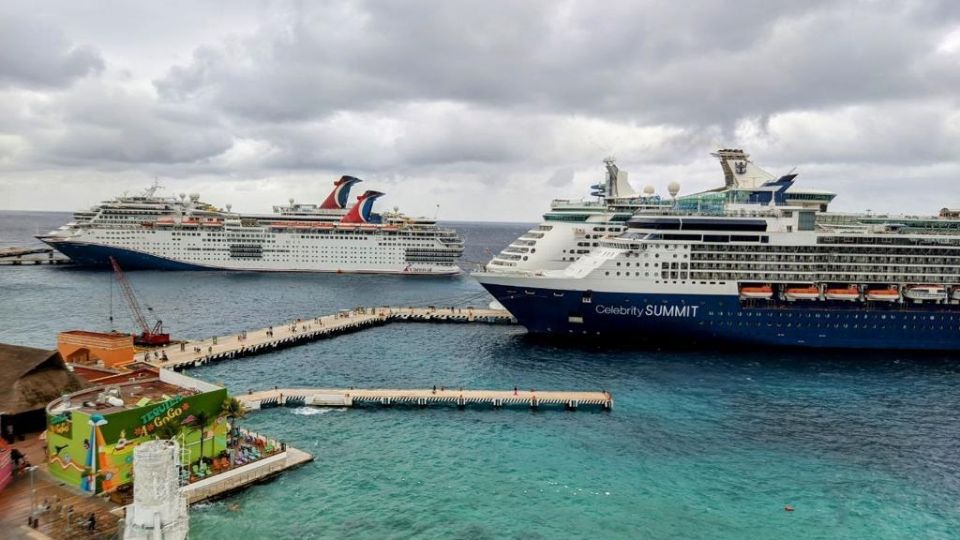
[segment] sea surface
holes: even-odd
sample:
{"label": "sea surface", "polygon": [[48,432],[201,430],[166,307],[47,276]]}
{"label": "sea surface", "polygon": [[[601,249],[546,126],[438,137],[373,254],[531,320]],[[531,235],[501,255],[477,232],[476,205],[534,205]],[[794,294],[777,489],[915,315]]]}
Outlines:
{"label": "sea surface", "polygon": [[[895,539],[960,538],[960,357],[878,353],[659,351],[614,347],[560,346],[528,339],[520,326],[394,324],[262,356],[224,362],[193,370],[190,375],[225,384],[235,392],[274,386],[424,387],[606,389],[617,400],[613,412],[425,409],[275,409],[252,414],[244,424],[313,454],[316,461],[222,501],[193,507],[191,538],[213,539],[360,538],[486,538]],[[489,303],[490,299],[467,274],[454,278],[142,271],[128,273],[136,290],[176,337],[197,338],[365,305]],[[65,267],[0,267],[0,341],[53,348],[57,331],[73,328],[109,330],[111,274]],[[484,260],[528,228],[521,224],[457,223],[468,243],[464,266]],[[0,245],[27,245],[37,230],[46,231],[70,219],[67,214],[1,212]],[[129,317],[113,291],[113,311],[118,329],[131,330]]]}

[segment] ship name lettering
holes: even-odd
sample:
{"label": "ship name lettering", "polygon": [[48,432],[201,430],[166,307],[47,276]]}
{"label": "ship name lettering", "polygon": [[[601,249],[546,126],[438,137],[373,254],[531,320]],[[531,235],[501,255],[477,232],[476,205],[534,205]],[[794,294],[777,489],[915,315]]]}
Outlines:
{"label": "ship name lettering", "polygon": [[696,317],[699,306],[686,305],[648,304],[644,306],[608,306],[600,304],[595,307],[596,313],[604,315],[612,315],[642,317]]}

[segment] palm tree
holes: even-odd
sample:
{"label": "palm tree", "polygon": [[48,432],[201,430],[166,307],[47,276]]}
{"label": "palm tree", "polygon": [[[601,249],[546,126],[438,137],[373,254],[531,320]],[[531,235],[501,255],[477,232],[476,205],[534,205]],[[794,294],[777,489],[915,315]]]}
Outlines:
{"label": "palm tree", "polygon": [[236,447],[236,431],[235,422],[240,419],[245,418],[247,414],[247,410],[243,403],[234,397],[227,397],[223,402],[221,408],[221,414],[225,415],[229,422],[229,431],[228,443],[231,450],[230,455],[231,466],[234,464]]}
{"label": "palm tree", "polygon": [[188,425],[200,431],[200,457],[197,461],[201,461],[204,456],[204,437],[207,426],[210,426],[215,419],[216,418],[205,411],[199,411],[194,416],[193,421]]}
{"label": "palm tree", "polygon": [[163,424],[152,433],[157,439],[166,440],[174,440],[181,434],[183,427],[180,423],[172,421]]}

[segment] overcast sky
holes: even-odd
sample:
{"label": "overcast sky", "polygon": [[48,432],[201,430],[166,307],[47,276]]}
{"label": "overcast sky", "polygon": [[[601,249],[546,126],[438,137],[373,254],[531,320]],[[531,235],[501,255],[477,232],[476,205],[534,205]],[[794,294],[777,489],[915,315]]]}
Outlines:
{"label": "overcast sky", "polygon": [[797,167],[801,185],[838,191],[835,209],[933,213],[945,206],[960,207],[960,2],[954,1],[604,1],[228,1],[180,0],[148,1],[4,0],[0,5],[0,209],[73,210],[126,191],[136,193],[158,177],[168,193],[199,192],[206,202],[259,212],[290,198],[319,203],[337,177],[348,173],[387,193],[380,204],[413,213],[451,220],[534,221],[548,207],[550,198],[581,196],[603,176],[602,158],[612,154],[637,188],[650,184],[662,193],[673,180],[687,193],[721,184],[721,175],[709,152],[721,146],[744,147],[760,165],[777,174]]}

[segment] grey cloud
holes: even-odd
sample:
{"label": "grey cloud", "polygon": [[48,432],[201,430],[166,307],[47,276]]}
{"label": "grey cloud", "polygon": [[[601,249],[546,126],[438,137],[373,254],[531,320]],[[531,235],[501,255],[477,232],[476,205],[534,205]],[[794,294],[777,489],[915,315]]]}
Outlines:
{"label": "grey cloud", "polygon": [[574,169],[569,167],[558,169],[548,178],[547,184],[553,186],[562,187],[567,185],[573,181],[574,175]]}
{"label": "grey cloud", "polygon": [[30,88],[59,87],[66,86],[78,78],[101,72],[104,68],[104,61],[99,51],[94,46],[73,44],[54,26],[28,16],[20,16],[0,11],[0,86],[18,86]]}
{"label": "grey cloud", "polygon": [[214,157],[229,149],[233,141],[233,136],[218,124],[215,116],[189,108],[157,104],[151,94],[97,83],[81,85],[73,92],[43,107],[40,113],[58,119],[61,128],[36,135],[43,159],[62,164],[147,163],[189,163]]}
{"label": "grey cloud", "polygon": [[800,108],[952,92],[957,70],[929,58],[937,40],[956,23],[955,10],[941,9],[933,21],[926,4],[754,2],[732,8],[729,2],[703,2],[676,9],[676,5],[657,2],[608,3],[598,11],[593,4],[544,2],[514,3],[509,11],[488,2],[363,3],[311,5],[265,25],[259,34],[219,50],[201,49],[189,64],[175,68],[155,84],[165,97],[193,97],[256,121],[293,121],[321,117],[335,110],[363,109],[411,100],[457,101],[494,107],[626,117],[646,122],[729,123],[745,115],[768,115],[785,107]]}

